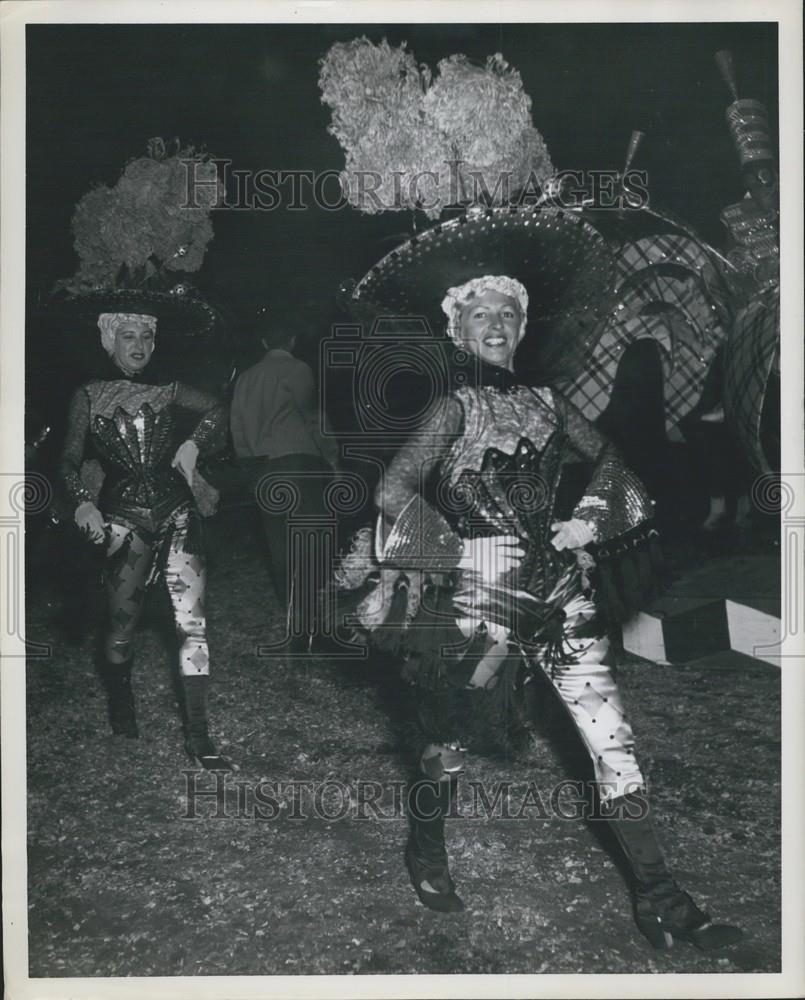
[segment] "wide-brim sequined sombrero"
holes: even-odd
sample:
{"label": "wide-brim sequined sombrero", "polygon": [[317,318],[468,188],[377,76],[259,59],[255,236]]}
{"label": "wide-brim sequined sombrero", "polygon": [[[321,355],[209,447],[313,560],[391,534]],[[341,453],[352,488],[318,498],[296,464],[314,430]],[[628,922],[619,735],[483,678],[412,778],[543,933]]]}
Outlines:
{"label": "wide-brim sequined sombrero", "polygon": [[179,284],[169,291],[157,291],[123,288],[95,290],[62,299],[63,313],[79,323],[94,325],[101,313],[122,313],[150,315],[156,317],[158,336],[198,343],[209,338],[213,333],[217,319],[215,310],[187,285]]}
{"label": "wide-brim sequined sombrero", "polygon": [[[624,281],[623,248],[638,247],[634,269],[645,267],[647,276],[662,272],[686,281],[691,277],[691,262],[672,249],[682,241],[699,248],[701,261],[708,260],[714,282],[727,262],[682,221],[646,205],[616,210],[590,207],[564,208],[548,204],[487,209],[473,208],[458,217],[439,224],[406,241],[380,259],[359,282],[345,286],[345,305],[369,330],[381,318],[411,319],[418,316],[427,321],[432,333],[444,332],[446,320],[440,306],[447,288],[485,274],[506,274],[521,281],[529,293],[528,326],[515,363],[522,375],[559,383],[579,377],[586,369],[595,346],[618,304]],[[649,247],[646,257],[639,247]]]}
{"label": "wide-brim sequined sombrero", "polygon": [[444,332],[446,320],[440,306],[448,288],[483,275],[509,275],[524,284],[529,296],[527,335],[521,352],[537,356],[548,370],[577,368],[594,342],[596,329],[607,313],[614,275],[614,260],[605,240],[579,213],[562,209],[512,206],[503,208],[473,209],[412,237],[379,260],[361,280],[349,288],[346,303],[352,313],[369,327],[379,320],[425,320],[434,334]]}
{"label": "wide-brim sequined sombrero", "polygon": [[53,361],[63,365],[68,376],[78,378],[90,377],[104,363],[106,356],[101,346],[98,319],[102,313],[122,313],[154,316],[157,321],[155,354],[148,371],[168,373],[185,379],[212,366],[219,367],[216,361],[222,352],[226,353],[226,338],[218,312],[189,285],[180,284],[170,291],[132,288],[98,289],[74,295],[58,295],[50,299],[43,313],[45,334],[56,356]]}

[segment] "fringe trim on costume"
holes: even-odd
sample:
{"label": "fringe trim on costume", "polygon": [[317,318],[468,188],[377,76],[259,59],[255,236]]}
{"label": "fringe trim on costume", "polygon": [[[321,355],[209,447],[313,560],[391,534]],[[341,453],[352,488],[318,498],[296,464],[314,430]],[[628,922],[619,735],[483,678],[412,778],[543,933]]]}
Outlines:
{"label": "fringe trim on costume", "polygon": [[217,513],[220,496],[220,491],[212,484],[196,469],[193,478],[191,488],[198,512],[201,517],[210,517]]}
{"label": "fringe trim on costume", "polygon": [[195,508],[191,508],[188,514],[188,524],[183,546],[184,552],[189,555],[203,555],[205,550],[205,532],[201,514]]}
{"label": "fringe trim on costume", "polygon": [[146,585],[148,587],[154,585],[160,578],[164,579],[167,562],[172,542],[173,535],[175,531],[175,525],[171,527],[164,536],[158,539],[158,550],[151,569]]}
{"label": "fringe trim on costume", "polygon": [[597,546],[595,553],[597,568],[594,575],[596,603],[611,624],[620,624],[651,603],[668,585],[668,571],[665,565],[659,541],[659,533],[649,524],[644,524],[610,541]]}
{"label": "fringe trim on costume", "polygon": [[194,508],[188,508],[187,513],[187,520],[186,527],[182,529],[177,526],[175,518],[181,514],[175,516],[161,531],[154,535],[151,544],[157,545],[157,552],[148,578],[146,582],[147,587],[154,585],[157,580],[164,577],[171,548],[177,532],[184,530],[184,537],[181,544],[181,550],[188,555],[204,555],[204,530],[201,517]]}
{"label": "fringe trim on costume", "polygon": [[406,685],[400,696],[408,704],[410,716],[415,716],[415,721],[402,720],[403,737],[413,750],[420,749],[424,741],[441,742],[454,740],[478,753],[510,757],[520,748],[531,729],[523,682],[526,676],[523,661],[518,651],[512,650],[500,666],[494,685],[486,688],[448,687],[443,686],[422,692],[421,675],[417,676],[416,687]]}

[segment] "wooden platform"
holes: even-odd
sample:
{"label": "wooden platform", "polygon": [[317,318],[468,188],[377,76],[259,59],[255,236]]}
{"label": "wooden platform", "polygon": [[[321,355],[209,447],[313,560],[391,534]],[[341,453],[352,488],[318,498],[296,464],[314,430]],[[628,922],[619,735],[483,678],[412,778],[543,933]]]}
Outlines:
{"label": "wooden platform", "polygon": [[626,649],[645,658],[663,663],[685,663],[730,650],[780,667],[779,645],[781,638],[780,562],[773,556],[739,556],[710,560],[676,580],[665,595],[644,612],[640,613],[623,627],[623,641]]}

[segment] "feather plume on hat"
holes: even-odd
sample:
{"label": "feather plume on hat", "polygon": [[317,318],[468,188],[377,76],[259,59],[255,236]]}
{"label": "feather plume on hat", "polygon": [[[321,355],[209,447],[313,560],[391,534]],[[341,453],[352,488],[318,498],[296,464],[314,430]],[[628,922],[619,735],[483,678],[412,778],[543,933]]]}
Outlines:
{"label": "feather plume on hat", "polygon": [[320,63],[319,84],[323,102],[332,108],[330,131],[343,147],[347,159],[341,178],[345,195],[352,206],[365,213],[419,209],[434,219],[449,205],[471,202],[502,205],[527,186],[544,188],[554,172],[545,142],[531,121],[531,100],[523,89],[521,75],[498,54],[488,57],[484,66],[476,65],[459,53],[439,62],[435,78],[428,66],[418,65],[406,46],[390,47],[386,40],[376,46],[364,37],[332,46]]}

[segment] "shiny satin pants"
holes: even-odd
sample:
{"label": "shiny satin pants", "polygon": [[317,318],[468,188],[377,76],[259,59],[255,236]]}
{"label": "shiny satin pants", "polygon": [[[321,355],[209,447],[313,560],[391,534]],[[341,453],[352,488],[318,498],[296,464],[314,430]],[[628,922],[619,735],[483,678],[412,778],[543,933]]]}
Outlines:
{"label": "shiny satin pants", "polygon": [[[181,513],[166,525],[157,537],[152,539],[132,528],[112,522],[107,538],[107,556],[113,566],[107,573],[106,587],[109,613],[109,622],[104,645],[109,662],[124,662],[130,658],[134,633],[141,616],[147,584],[154,578],[158,559],[170,598],[176,630],[180,641],[180,669],[183,676],[199,676],[209,674],[209,662],[204,605],[206,578],[206,567],[203,555],[186,553],[185,549],[188,527],[188,513]],[[120,559],[124,545],[128,550]]]}
{"label": "shiny satin pants", "polygon": [[[645,789],[645,782],[635,756],[634,739],[610,665],[610,643],[607,637],[578,637],[574,634],[594,618],[596,610],[591,598],[575,589],[564,603],[566,618],[562,657],[547,646],[529,649],[528,660],[531,669],[539,669],[553,687],[591,758],[600,799],[605,804],[624,795]],[[444,742],[427,740],[421,759],[428,762],[437,754],[443,761],[454,759],[456,746],[461,742],[461,733],[445,733]],[[422,772],[433,779],[436,775],[421,763]],[[500,653],[501,661],[508,651],[501,645]],[[419,697],[429,697],[424,691]]]}
{"label": "shiny satin pants", "polygon": [[607,802],[645,788],[645,782],[635,757],[633,732],[625,714],[619,691],[608,662],[610,642],[605,638],[585,639],[575,642],[574,662],[550,667],[538,658],[537,663],[554,688],[572,721],[591,758],[601,801]]}

